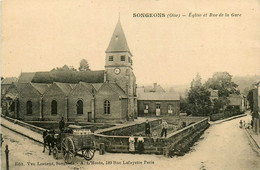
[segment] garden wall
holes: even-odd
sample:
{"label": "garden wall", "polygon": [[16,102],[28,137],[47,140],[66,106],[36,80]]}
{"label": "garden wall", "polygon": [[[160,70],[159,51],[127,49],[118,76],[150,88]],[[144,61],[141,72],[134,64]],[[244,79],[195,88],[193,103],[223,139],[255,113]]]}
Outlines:
{"label": "garden wall", "polygon": [[223,113],[219,113],[211,115],[210,118],[211,121],[214,121],[230,117],[242,114],[245,112],[225,112]]}
{"label": "garden wall", "polygon": [[[129,135],[134,134],[139,132],[143,132],[145,128],[145,122],[140,122],[142,123],[135,123],[127,125],[120,127],[115,127],[117,126],[99,132],[99,134],[107,135],[118,136],[131,136]],[[160,125],[162,120],[161,119],[157,119],[155,120],[149,121],[150,127],[152,128]]]}
{"label": "garden wall", "polygon": [[[153,139],[150,137],[143,137],[144,139],[144,153],[152,154],[163,154],[163,153],[165,149],[169,150],[174,148],[177,144],[182,143],[183,143],[184,147],[190,143],[196,138],[202,134],[205,129],[209,127],[208,119],[204,117],[204,119],[200,121],[186,127],[171,134],[170,134],[165,138],[158,137],[156,144],[154,146]],[[102,134],[95,134],[95,139],[97,148],[100,143],[104,143],[105,145],[105,150],[108,152],[114,152],[125,153],[129,152],[129,136],[104,135],[104,133]],[[115,129],[110,132],[105,132],[105,134],[110,134],[114,133],[114,135],[117,131]],[[137,143],[137,139],[138,137],[136,135],[135,140],[135,144]]]}

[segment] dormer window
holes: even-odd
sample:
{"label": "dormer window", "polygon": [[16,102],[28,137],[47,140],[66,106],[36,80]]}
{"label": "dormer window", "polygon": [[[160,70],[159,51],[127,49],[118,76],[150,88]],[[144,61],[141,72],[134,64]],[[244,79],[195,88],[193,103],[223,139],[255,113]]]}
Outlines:
{"label": "dormer window", "polygon": [[109,56],[109,61],[113,61],[113,56]]}
{"label": "dormer window", "polygon": [[121,61],[125,61],[125,56],[121,56]]}

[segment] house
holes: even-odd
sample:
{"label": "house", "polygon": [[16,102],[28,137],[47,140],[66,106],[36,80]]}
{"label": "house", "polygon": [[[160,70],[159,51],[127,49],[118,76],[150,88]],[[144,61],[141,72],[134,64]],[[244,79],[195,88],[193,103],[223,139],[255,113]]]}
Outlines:
{"label": "house", "polygon": [[244,96],[242,95],[231,94],[228,98],[230,102],[228,105],[230,106],[237,107],[239,108],[240,112],[242,112],[246,110],[246,106],[245,102],[246,100]]}
{"label": "house", "polygon": [[144,90],[144,92],[165,92],[165,91],[159,84],[155,83],[153,83],[153,86],[143,86]]}
{"label": "house", "polygon": [[209,90],[210,92],[210,98],[211,102],[212,102],[217,99],[219,98],[218,91],[219,90],[214,90],[210,88]]}
{"label": "house", "polygon": [[139,88],[137,89],[138,107],[138,116],[158,116],[175,115],[173,116],[179,115],[180,109],[180,98],[178,94],[171,92],[146,92],[145,93],[144,88]]}
{"label": "house", "polygon": [[1,81],[1,100],[2,98],[5,94],[6,94],[7,90],[11,85],[13,83],[17,82],[18,79],[15,77],[7,77],[2,80]]}
{"label": "house", "polygon": [[255,87],[253,91],[253,99],[254,101],[252,118],[253,122],[253,130],[257,133],[255,134],[259,134],[260,132],[260,81],[255,84]]}

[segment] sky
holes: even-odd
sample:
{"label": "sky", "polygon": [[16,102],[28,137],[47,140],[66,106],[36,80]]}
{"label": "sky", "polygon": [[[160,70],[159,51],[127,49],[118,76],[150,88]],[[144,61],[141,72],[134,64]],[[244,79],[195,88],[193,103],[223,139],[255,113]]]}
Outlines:
{"label": "sky", "polygon": [[[214,72],[226,71],[235,76],[239,76],[260,74],[260,6],[258,0],[249,0],[245,1],[237,0],[188,0],[184,1],[172,0],[118,0],[114,1],[88,0],[3,0],[1,6],[1,73],[3,77],[18,76],[22,72],[48,71],[56,67],[60,67],[65,64],[78,68],[80,60],[84,58],[88,61],[92,70],[104,70],[105,60],[105,52],[119,17],[130,49],[133,55],[133,68],[138,84],[151,84],[155,82],[162,84],[172,85],[189,83],[199,73],[205,79],[211,77]],[[133,13],[164,13],[167,17],[133,17]],[[241,14],[241,17],[210,17],[208,13],[223,14],[227,13]],[[188,17],[190,13],[207,14],[208,17]],[[168,13],[186,15],[186,17],[175,17],[167,18]]]}

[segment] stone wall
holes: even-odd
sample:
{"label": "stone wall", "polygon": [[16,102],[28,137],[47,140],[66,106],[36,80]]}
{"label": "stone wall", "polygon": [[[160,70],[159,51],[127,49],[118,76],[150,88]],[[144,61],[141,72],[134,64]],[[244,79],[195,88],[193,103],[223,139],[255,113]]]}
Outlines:
{"label": "stone wall", "polygon": [[[160,100],[156,101],[157,100],[148,100],[146,101],[142,100],[138,100],[138,112],[139,116],[155,116],[156,114],[156,104],[159,103],[160,103],[160,114],[163,115],[179,115],[180,109],[180,101],[178,100],[163,100],[165,101]],[[144,113],[144,105],[148,105],[148,113]],[[168,105],[172,105],[172,113],[168,113]]]}
{"label": "stone wall", "polygon": [[223,113],[219,113],[211,115],[210,118],[211,121],[214,121],[230,117],[234,116],[245,113],[243,112],[237,112],[239,113],[231,112],[225,112]]}
{"label": "stone wall", "polygon": [[[204,119],[200,121],[190,125],[182,129],[170,134],[165,138],[161,138],[160,136],[154,146],[153,139],[150,137],[144,137],[144,153],[153,154],[163,154],[164,150],[170,150],[175,148],[178,144],[182,143],[182,147],[186,147],[196,139],[203,133],[205,129],[209,127],[208,119],[204,117]],[[124,134],[130,127],[126,127],[119,130],[113,129],[115,130],[105,131],[101,133],[103,134],[95,134],[96,148],[101,143],[105,143],[105,150],[108,152],[125,152],[125,153],[129,152],[129,137],[131,136],[118,136],[114,135],[120,132],[120,133]],[[133,130],[136,128],[138,129],[136,131],[140,130],[139,128],[143,129],[142,124],[137,124],[138,128],[136,126],[132,126]],[[136,140],[135,145],[137,149],[137,139],[138,137],[136,135],[135,140]],[[153,121],[154,125],[159,121]]]}
{"label": "stone wall", "polygon": [[15,123],[24,127],[40,134],[44,133],[42,132],[45,131],[45,128],[42,128],[28,123],[15,119],[2,115],[0,115],[9,121]]}
{"label": "stone wall", "polygon": [[[114,127],[110,129],[102,131],[102,132],[99,133],[104,135],[121,136],[130,136],[132,134],[144,131],[145,127],[145,122],[141,122],[143,123],[135,123],[118,128],[120,127]],[[161,121],[161,119],[156,119],[158,120],[149,121],[150,125],[151,128],[155,127],[159,125],[160,125]]]}

